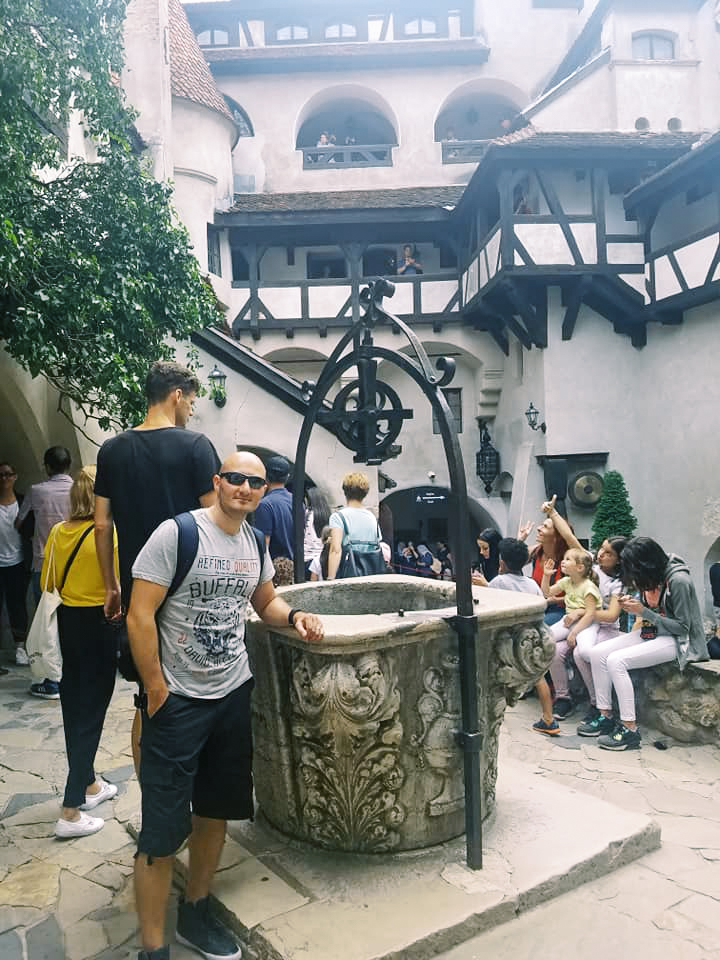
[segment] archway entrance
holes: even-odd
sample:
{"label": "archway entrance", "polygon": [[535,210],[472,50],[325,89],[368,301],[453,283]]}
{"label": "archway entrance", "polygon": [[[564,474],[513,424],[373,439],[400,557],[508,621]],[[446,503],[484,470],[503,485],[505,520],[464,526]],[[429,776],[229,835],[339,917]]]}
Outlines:
{"label": "archway entrance", "polygon": [[[434,485],[424,485],[392,492],[381,501],[381,523],[385,537],[392,535],[392,546],[394,550],[398,542],[412,540],[415,544],[425,542],[434,553],[434,546],[438,541],[449,542],[449,506],[451,494],[450,488]],[[471,555],[475,554],[475,540],[481,529],[498,526],[491,515],[473,499],[468,497],[468,508],[470,516],[470,523],[467,535],[472,546]],[[391,531],[387,530],[383,518],[383,513],[389,513],[391,518]]]}

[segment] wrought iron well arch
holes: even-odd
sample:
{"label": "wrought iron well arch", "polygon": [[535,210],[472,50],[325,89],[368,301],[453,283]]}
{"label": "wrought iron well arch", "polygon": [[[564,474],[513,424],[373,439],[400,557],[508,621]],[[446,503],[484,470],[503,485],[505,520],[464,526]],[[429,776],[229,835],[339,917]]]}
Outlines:
{"label": "wrought iron well arch", "polygon": [[[434,369],[422,345],[410,327],[382,307],[383,298],[393,296],[396,287],[382,277],[370,283],[359,295],[364,313],[339,341],[323,368],[317,384],[307,381],[302,385],[308,406],[299,436],[295,458],[293,497],[295,582],[304,582],[304,538],[303,483],[309,439],[314,425],[334,425],[342,444],[355,451],[355,462],[376,466],[400,452],[395,443],[404,419],[412,418],[412,410],[404,410],[395,391],[377,378],[377,360],[385,360],[407,373],[427,397],[437,418],[445,452],[451,487],[449,526],[451,551],[454,557],[457,613],[449,622],[458,635],[463,729],[458,732],[458,741],[464,752],[465,808],[467,863],[472,870],[482,868],[481,756],[484,739],[478,723],[478,689],[487,690],[487,649],[482,649],[479,663],[470,568],[470,547],[467,537],[469,523],[466,477],[458,437],[452,426],[453,418],[442,390],[455,375],[455,362],[450,358],[438,358]],[[391,324],[404,333],[412,349],[412,357],[374,344],[371,332],[380,324]],[[357,366],[358,379],[339,392],[330,411],[325,409],[322,402],[343,372]],[[348,410],[348,400],[355,404]]]}

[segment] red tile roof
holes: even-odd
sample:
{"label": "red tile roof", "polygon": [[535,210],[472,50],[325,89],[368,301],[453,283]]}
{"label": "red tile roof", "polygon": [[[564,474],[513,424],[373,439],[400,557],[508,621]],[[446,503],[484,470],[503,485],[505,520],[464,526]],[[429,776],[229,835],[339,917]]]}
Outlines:
{"label": "red tile roof", "polygon": [[232,116],[217,86],[195,38],[180,0],[169,0],[170,49],[172,94],[216,111],[232,122]]}

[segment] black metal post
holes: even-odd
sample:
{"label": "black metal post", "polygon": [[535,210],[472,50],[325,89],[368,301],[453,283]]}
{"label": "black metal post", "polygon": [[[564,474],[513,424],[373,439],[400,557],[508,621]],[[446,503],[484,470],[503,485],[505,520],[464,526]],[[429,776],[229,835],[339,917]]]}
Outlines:
{"label": "black metal post", "polygon": [[[460,445],[453,427],[453,418],[441,388],[452,380],[455,370],[454,360],[440,357],[434,369],[422,345],[410,327],[381,307],[382,296],[392,296],[395,288],[386,280],[377,280],[360,293],[365,313],[339,341],[325,365],[317,384],[305,384],[308,406],[297,443],[293,491],[295,582],[304,582],[304,530],[303,487],[308,443],[314,423],[336,424],[340,441],[356,452],[355,462],[378,464],[400,451],[393,443],[400,431],[402,420],[412,416],[412,411],[402,410],[397,394],[376,378],[378,360],[386,360],[406,372],[419,386],[431,404],[438,421],[448,466],[452,495],[450,499],[450,542],[455,564],[456,601],[457,613],[448,621],[458,635],[462,713],[462,730],[458,732],[458,741],[464,753],[465,809],[467,864],[472,869],[482,869],[482,820],[481,797],[482,756],[484,740],[479,721],[479,687],[487,689],[487,650],[478,648],[471,580],[466,478]],[[413,355],[409,356],[374,345],[371,330],[380,322],[392,324],[401,330],[409,340]],[[330,412],[323,403],[330,389],[344,371],[354,366],[358,369],[358,404],[350,410],[342,406],[352,391],[342,390]],[[352,350],[344,352],[352,342]]]}

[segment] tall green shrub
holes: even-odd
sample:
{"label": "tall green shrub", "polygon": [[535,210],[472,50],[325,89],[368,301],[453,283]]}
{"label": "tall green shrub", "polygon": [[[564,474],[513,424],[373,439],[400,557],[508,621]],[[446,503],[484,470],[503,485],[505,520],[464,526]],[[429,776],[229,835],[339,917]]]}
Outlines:
{"label": "tall green shrub", "polygon": [[632,510],[627,489],[622,475],[617,471],[608,471],[604,476],[604,488],[598,504],[592,526],[591,537],[591,549],[596,550],[608,536],[621,536],[632,537],[637,526],[637,520]]}

